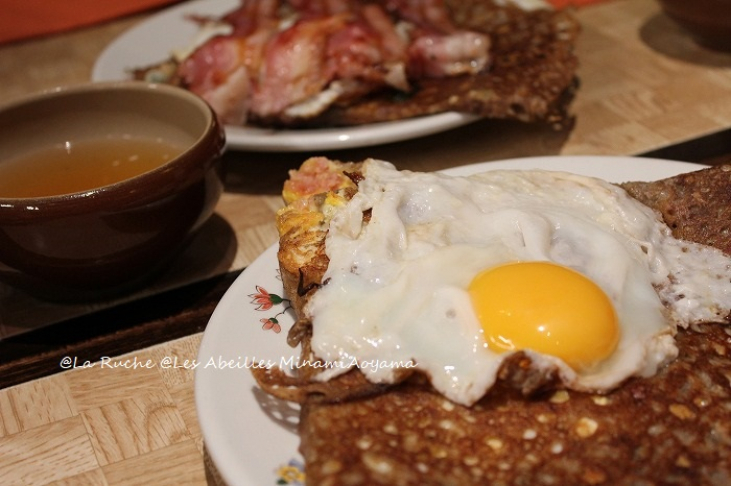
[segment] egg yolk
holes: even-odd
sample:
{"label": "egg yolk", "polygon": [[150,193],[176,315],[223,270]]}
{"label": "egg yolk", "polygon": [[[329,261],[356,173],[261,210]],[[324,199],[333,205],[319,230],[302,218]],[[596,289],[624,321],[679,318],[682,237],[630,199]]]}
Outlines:
{"label": "egg yolk", "polygon": [[515,262],[483,271],[474,278],[468,289],[489,349],[498,352],[527,349],[557,357],[577,371],[588,368],[606,358],[613,352],[619,339],[619,328],[617,316],[611,301],[599,286],[580,273],[563,266],[547,262]]}

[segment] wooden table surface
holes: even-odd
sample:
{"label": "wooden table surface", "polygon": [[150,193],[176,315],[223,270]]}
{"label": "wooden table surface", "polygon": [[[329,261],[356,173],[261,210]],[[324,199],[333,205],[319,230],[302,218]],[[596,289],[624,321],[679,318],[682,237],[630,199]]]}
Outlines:
{"label": "wooden table surface", "polygon": [[[107,356],[159,362],[164,358],[194,359],[208,319],[218,300],[238,274],[277,238],[272,216],[281,203],[278,193],[288,170],[316,152],[275,154],[237,151],[226,154],[230,177],[215,216],[166,275],[148,287],[115,301],[81,305],[63,305],[43,302],[8,287],[0,287],[0,336],[16,335],[0,340],[0,484],[199,485],[218,483],[215,472],[207,459],[194,405],[192,370],[80,368],[67,370],[63,358],[94,361]],[[592,154],[625,155],[648,153],[697,162],[722,162],[731,149],[731,56],[701,49],[660,12],[654,0],[612,0],[582,8],[576,13],[584,29],[577,45],[582,85],[572,107],[577,119],[572,130],[558,133],[547,127],[484,120],[443,134],[382,146],[328,152],[327,156],[351,161],[373,156],[391,161],[403,169],[434,170],[470,163],[525,156]],[[155,12],[151,12],[64,34],[0,46],[0,103],[44,88],[88,81],[94,61],[109,41]]]}

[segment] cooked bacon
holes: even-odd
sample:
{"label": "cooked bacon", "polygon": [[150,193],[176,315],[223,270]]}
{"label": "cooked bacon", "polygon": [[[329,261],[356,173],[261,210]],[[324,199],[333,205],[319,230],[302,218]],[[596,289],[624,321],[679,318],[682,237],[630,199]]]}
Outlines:
{"label": "cooked bacon", "polygon": [[408,73],[410,77],[442,77],[476,73],[480,72],[486,68],[489,60],[489,37],[478,33],[465,31],[458,31],[447,35],[422,35],[416,38],[409,47],[409,58]]}
{"label": "cooked bacon", "polygon": [[245,124],[250,103],[253,72],[257,73],[260,67],[264,48],[272,34],[269,30],[262,29],[247,37],[227,36],[216,36],[194,51],[194,53],[179,66],[178,73],[186,87],[209,102],[222,121],[229,124]]}
{"label": "cooked bacon", "polygon": [[330,81],[330,77],[325,70],[325,54],[329,37],[346,26],[347,17],[343,15],[325,17],[298,21],[290,28],[280,32],[267,44],[263,61],[252,98],[251,108],[258,116],[266,117],[278,114],[295,103],[305,100],[322,91]]}
{"label": "cooked bacon", "polygon": [[420,28],[430,30],[441,33],[450,33],[455,31],[456,29],[445,7],[443,0],[383,0],[387,9]]}
{"label": "cooked bacon", "polygon": [[243,124],[250,116],[260,121],[305,118],[318,115],[336,103],[346,103],[374,91],[389,88],[407,92],[411,89],[411,81],[423,77],[452,76],[479,72],[488,65],[489,38],[481,34],[456,30],[441,0],[382,0],[378,2],[363,2],[356,0],[242,0],[240,7],[219,19],[232,27],[232,34],[215,37],[200,47],[179,66],[178,74],[184,85],[207,100],[226,124]]}
{"label": "cooked bacon", "polygon": [[249,102],[248,101],[251,88],[250,77],[247,70],[243,65],[231,72],[231,73],[222,84],[212,87],[201,94],[217,114],[222,121],[227,124],[240,125],[246,121]]}
{"label": "cooked bacon", "polygon": [[373,4],[367,4],[362,7],[361,14],[365,20],[376,33],[380,40],[380,45],[385,58],[388,61],[400,60],[406,56],[407,42],[396,30],[395,24],[385,11],[379,5]]}
{"label": "cooked bacon", "polygon": [[247,108],[250,84],[248,72],[245,61],[246,39],[230,37],[215,37],[198,49],[179,66],[178,72],[188,89],[206,99],[222,120],[226,123],[241,123],[245,120]]}
{"label": "cooked bacon", "polygon": [[[382,31],[377,30],[366,15],[351,21],[342,29],[332,35],[329,40],[326,52],[327,63],[329,68],[328,72],[333,79],[350,79],[359,81],[366,91],[386,85],[405,91],[410,88],[405,73],[406,50],[405,46],[384,45]],[[378,22],[376,10],[381,10],[378,6],[372,5],[367,14]],[[381,15],[385,18],[385,13],[381,11]]]}
{"label": "cooked bacon", "polygon": [[490,41],[486,35],[474,32],[460,31],[456,28],[450,18],[442,0],[385,0],[386,8],[413,24],[410,30],[411,40],[408,49],[408,74],[410,78],[455,76],[462,74],[473,74],[481,71],[488,66]]}
{"label": "cooked bacon", "polygon": [[280,0],[242,0],[240,7],[230,12],[221,18],[222,21],[229,24],[233,27],[233,31],[232,35],[239,37],[245,37],[252,34],[256,31],[262,29],[270,29],[275,27],[278,21],[277,14],[280,4]]}
{"label": "cooked bacon", "polygon": [[289,4],[304,18],[320,17],[346,13],[352,11],[355,3],[351,0],[290,0]]}
{"label": "cooked bacon", "polygon": [[[373,90],[388,86],[405,91],[409,88],[405,73],[405,46],[396,46],[392,38],[387,49],[383,47],[381,32],[373,27],[368,18],[378,20],[377,5],[372,5],[368,10],[369,17],[357,15],[359,11],[327,16],[301,19],[288,29],[279,33],[267,46],[264,63],[253,94],[251,108],[253,115],[262,118],[271,117],[286,111],[291,114],[314,116],[328,108],[333,102],[361,96]],[[387,18],[385,12],[381,12],[381,19]]]}
{"label": "cooked bacon", "polygon": [[283,193],[287,202],[291,202],[295,199],[305,199],[310,196],[338,190],[347,187],[354,187],[351,176],[345,171],[360,174],[360,165],[332,161],[325,157],[320,156],[308,158],[297,170],[290,170],[288,179],[284,182]]}

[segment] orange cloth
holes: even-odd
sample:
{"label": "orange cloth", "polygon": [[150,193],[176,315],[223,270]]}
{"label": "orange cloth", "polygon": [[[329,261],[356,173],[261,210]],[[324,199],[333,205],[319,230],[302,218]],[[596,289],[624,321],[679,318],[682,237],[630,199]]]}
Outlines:
{"label": "orange cloth", "polygon": [[75,28],[87,26],[153,8],[167,5],[180,0],[0,0],[0,43],[57,33]]}
{"label": "orange cloth", "polygon": [[[53,34],[102,22],[123,16],[179,2],[181,0],[0,0],[0,43]],[[548,0],[558,8],[570,6],[581,6],[606,0]]]}

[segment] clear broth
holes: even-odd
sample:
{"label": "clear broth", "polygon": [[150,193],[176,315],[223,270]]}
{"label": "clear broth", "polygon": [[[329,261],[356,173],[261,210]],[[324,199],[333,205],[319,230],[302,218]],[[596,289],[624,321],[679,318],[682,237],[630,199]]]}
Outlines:
{"label": "clear broth", "polygon": [[0,162],[0,198],[18,198],[51,196],[86,191],[119,182],[152,170],[164,164],[183,152],[183,148],[166,142],[152,139],[102,139],[75,142],[42,149],[26,155]]}

